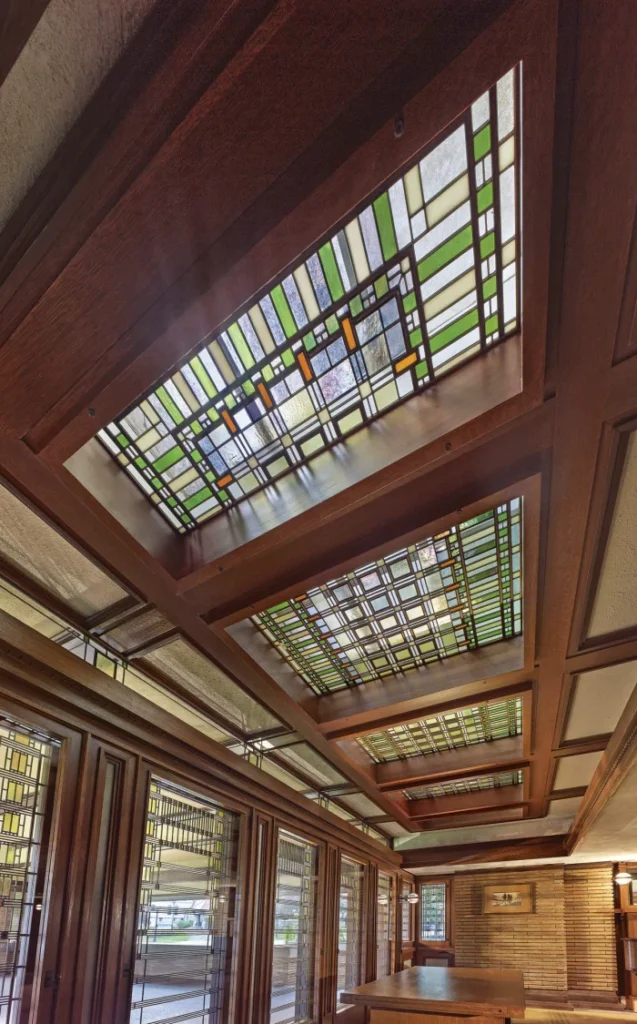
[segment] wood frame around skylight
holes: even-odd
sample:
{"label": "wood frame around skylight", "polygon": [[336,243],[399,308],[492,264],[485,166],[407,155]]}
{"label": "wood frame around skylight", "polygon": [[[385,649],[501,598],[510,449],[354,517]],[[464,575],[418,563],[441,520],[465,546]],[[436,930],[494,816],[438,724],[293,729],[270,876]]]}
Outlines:
{"label": "wood frame around skylight", "polygon": [[[112,472],[92,441],[75,453],[62,471],[66,483],[111,522],[113,517],[182,584],[215,574],[223,560],[248,543],[274,542],[273,530],[287,526],[292,518],[310,523],[318,505],[331,515],[348,503],[348,490],[354,482],[367,494],[377,488],[381,469],[385,486],[404,476],[410,462],[422,471],[441,456],[441,437],[448,438],[442,451],[456,450],[480,432],[498,427],[541,402],[548,302],[554,79],[554,34],[544,5],[528,0],[511,8],[468,47],[461,56],[404,105],[402,113],[407,130],[395,139],[392,121],[343,161],[341,166],[230,270],[207,307],[208,324],[221,324],[239,304],[282,269],[381,182],[406,165],[427,139],[433,138],[491,84],[516,63],[523,62],[524,113],[522,119],[523,294],[522,303],[523,333],[482,359],[460,369],[442,385],[434,419],[398,408],[383,419],[392,443],[379,444],[379,431],[363,431],[353,446],[345,474],[339,465],[315,472],[310,489],[292,477],[276,486],[281,500],[264,508],[256,506],[219,517],[198,529],[196,538],[176,536],[146,504],[123,474]],[[199,340],[187,323],[194,309],[176,318],[164,335],[141,356],[142,365],[148,358],[157,371],[159,364],[154,353],[171,353],[171,363]],[[112,389],[106,389],[95,426],[104,416],[121,411],[121,395],[116,408]],[[387,417],[403,414],[391,428]],[[195,320],[199,325],[202,310],[199,306]],[[134,367],[137,381],[142,367]]]}
{"label": "wood frame around skylight", "polygon": [[[213,631],[267,673],[272,681],[328,731],[341,722],[351,728],[355,723],[365,731],[380,726],[387,717],[409,721],[431,706],[449,701],[470,700],[481,691],[481,681],[488,675],[492,688],[520,685],[531,677],[534,666],[536,602],[538,581],[541,484],[540,475],[534,475],[399,537],[388,539],[363,555],[351,558],[268,598],[211,625]],[[431,536],[452,524],[461,522],[517,495],[524,498],[523,565],[524,616],[522,637],[499,642],[466,654],[459,654],[433,666],[321,696],[315,696],[293,670],[270,645],[249,618],[254,613],[308,588],[396,550],[422,537]],[[500,663],[500,672],[493,667]]]}

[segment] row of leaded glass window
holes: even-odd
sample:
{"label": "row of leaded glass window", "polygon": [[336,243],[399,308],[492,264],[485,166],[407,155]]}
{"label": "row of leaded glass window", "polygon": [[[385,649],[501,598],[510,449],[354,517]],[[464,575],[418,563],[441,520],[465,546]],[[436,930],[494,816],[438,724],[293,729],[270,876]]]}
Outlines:
{"label": "row of leaded glass window", "polygon": [[520,697],[508,700],[482,704],[391,727],[385,730],[358,737],[358,743],[377,764],[417,755],[435,753],[522,734],[522,701]]}
{"label": "row of leaded glass window", "polygon": [[266,293],[134,406],[98,434],[102,443],[177,532],[186,532],[303,464],[365,424],[432,384],[440,376],[519,329],[518,150],[519,67],[506,74],[406,171]]}
{"label": "row of leaded glass window", "polygon": [[515,786],[521,784],[523,780],[522,770],[510,771],[483,775],[472,778],[436,783],[403,790],[406,797],[411,800],[418,800],[460,794],[509,786]]}
{"label": "row of leaded glass window", "polygon": [[270,642],[315,693],[321,694],[400,673],[519,634],[522,630],[522,499],[517,498],[438,534],[357,569],[255,615],[252,619]]}

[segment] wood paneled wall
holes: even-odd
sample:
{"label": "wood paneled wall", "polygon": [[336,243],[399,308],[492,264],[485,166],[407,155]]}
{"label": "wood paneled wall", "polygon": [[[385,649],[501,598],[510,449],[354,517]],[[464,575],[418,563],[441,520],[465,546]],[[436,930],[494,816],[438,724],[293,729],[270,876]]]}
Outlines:
{"label": "wood paneled wall", "polygon": [[[585,993],[607,994],[610,1001],[614,1001],[617,989],[612,872],[611,865],[582,865],[567,867],[560,866],[511,871],[503,870],[456,875],[453,882],[455,963],[459,966],[515,968],[524,971],[526,989],[565,996],[565,1002],[570,994]],[[534,890],[534,914],[486,915],[482,913],[482,891],[484,885],[495,884],[513,887],[522,883],[532,883]]]}

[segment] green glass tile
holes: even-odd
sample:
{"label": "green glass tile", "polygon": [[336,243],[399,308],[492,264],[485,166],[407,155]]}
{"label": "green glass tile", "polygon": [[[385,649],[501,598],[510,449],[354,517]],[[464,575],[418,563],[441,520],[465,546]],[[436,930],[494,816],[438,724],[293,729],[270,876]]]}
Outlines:
{"label": "green glass tile", "polygon": [[152,485],[157,489],[160,489],[162,485],[162,482],[160,478],[156,477],[154,477],[151,481]]}
{"label": "green glass tile", "polygon": [[243,390],[245,394],[249,396],[255,393],[256,390],[254,384],[250,381],[246,381],[243,385]]}
{"label": "green glass tile", "polygon": [[204,390],[209,398],[213,398],[217,396],[217,391],[203,365],[199,356],[195,356],[190,362],[192,369]]}
{"label": "green glass tile", "polygon": [[275,375],[273,370],[270,365],[263,366],[262,372],[263,378],[265,382],[269,382],[269,381],[273,380]]}
{"label": "green glass tile", "polygon": [[337,317],[334,315],[330,315],[326,320],[326,325],[328,330],[330,334],[334,334],[338,331],[340,326]]}
{"label": "green glass tile", "polygon": [[480,160],[489,152],[491,145],[491,133],[490,124],[486,124],[474,137],[474,156],[476,161]]}
{"label": "green glass tile", "polygon": [[488,335],[498,330],[498,318],[497,314],[495,314],[489,317],[485,323],[485,333]]}
{"label": "green glass tile", "polygon": [[202,459],[203,457],[200,451],[196,450],[194,450],[191,454],[191,458],[195,463],[199,463]]}
{"label": "green glass tile", "polygon": [[397,245],[388,192],[383,192],[374,202],[373,206],[376,218],[383,253],[385,260],[391,259],[397,253]]}
{"label": "green glass tile", "polygon": [[388,282],[387,275],[383,275],[374,282],[374,289],[377,297],[380,298],[389,291],[389,286]]}
{"label": "green glass tile", "polygon": [[452,341],[462,336],[474,327],[478,325],[479,321],[479,315],[477,309],[470,311],[462,317],[455,321],[446,328],[431,337],[430,341],[432,352],[435,353],[439,351]]}
{"label": "green glass tile", "polygon": [[410,292],[404,297],[403,302],[403,308],[406,313],[410,312],[417,306],[417,301],[416,296],[414,292]]}
{"label": "green glass tile", "polygon": [[281,357],[285,366],[289,367],[293,365],[295,361],[294,353],[293,353],[292,349],[287,349],[282,353]]}
{"label": "green glass tile", "polygon": [[202,432],[202,428],[201,424],[197,421],[193,421],[192,426],[193,434],[198,435]]}
{"label": "green glass tile", "polygon": [[162,473],[184,457],[185,453],[179,446],[175,446],[155,461],[154,466],[156,473]]}
{"label": "green glass tile", "polygon": [[332,299],[336,301],[344,296],[344,290],[332,246],[329,241],[319,249],[319,256],[327,282]]}
{"label": "green glass tile", "polygon": [[128,447],[131,442],[122,432],[117,435],[117,441],[120,446],[124,449]]}
{"label": "green glass tile", "polygon": [[232,394],[228,394],[225,399],[225,403],[228,409],[231,410],[235,407],[237,403],[235,398]]}
{"label": "green glass tile", "polygon": [[165,499],[167,500],[167,504],[172,508],[174,508],[177,504],[177,500],[173,497],[172,496]]}
{"label": "green glass tile", "polygon": [[212,496],[211,488],[205,487],[195,494],[184,500],[183,504],[187,509],[191,510],[199,505]]}
{"label": "green glass tile", "polygon": [[157,396],[165,408],[176,424],[182,423],[184,418],[171,397],[168,393],[165,387],[162,384],[157,390]]}
{"label": "green glass tile", "polygon": [[480,254],[482,259],[485,259],[495,251],[495,233],[493,231],[480,240]]}
{"label": "green glass tile", "polygon": [[493,205],[493,183],[489,182],[477,192],[477,204],[478,212],[482,213],[491,206]]}
{"label": "green glass tile", "polygon": [[236,351],[245,369],[249,369],[254,366],[254,358],[249,348],[239,324],[235,323],[229,326],[227,332],[233,343]]}
{"label": "green glass tile", "polygon": [[423,338],[422,328],[418,328],[410,333],[409,337],[411,346],[416,349],[422,342]]}
{"label": "green glass tile", "polygon": [[134,460],[135,465],[140,469],[144,469],[146,465],[146,461],[143,457],[139,456]]}
{"label": "green glass tile", "polygon": [[415,370],[416,376],[420,379],[427,376],[428,372],[428,367],[426,361],[421,361],[415,364]]}
{"label": "green glass tile", "polygon": [[228,499],[228,495],[226,490],[225,489],[220,491],[219,490],[218,497],[221,501],[225,501]]}
{"label": "green glass tile", "polygon": [[421,261],[418,265],[418,273],[420,281],[424,281],[471,246],[472,242],[472,228],[470,224],[453,236]]}
{"label": "green glass tile", "polygon": [[495,275],[486,280],[483,285],[483,298],[486,300],[491,297],[496,293],[497,289],[497,276]]}
{"label": "green glass tile", "polygon": [[312,333],[309,333],[304,336],[303,340],[303,344],[306,351],[312,351],[316,346],[316,341]]}
{"label": "green glass tile", "polygon": [[281,285],[277,285],[270,294],[274,305],[277,312],[285,333],[288,338],[293,336],[297,332],[297,328],[285,294]]}
{"label": "green glass tile", "polygon": [[359,315],[362,311],[363,307],[362,301],[359,295],[355,295],[350,301],[350,310],[351,314],[355,317]]}
{"label": "green glass tile", "polygon": [[216,480],[216,476],[215,475],[212,471],[207,471],[205,474],[206,481],[207,480],[212,483]]}

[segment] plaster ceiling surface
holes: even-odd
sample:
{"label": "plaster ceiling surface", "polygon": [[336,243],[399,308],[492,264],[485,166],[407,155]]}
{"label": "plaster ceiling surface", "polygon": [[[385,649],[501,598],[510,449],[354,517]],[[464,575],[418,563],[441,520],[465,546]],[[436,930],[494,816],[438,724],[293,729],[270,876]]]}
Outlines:
{"label": "plaster ceiling surface", "polygon": [[0,228],[5,225],[125,47],[155,0],[52,0],[0,89]]}
{"label": "plaster ceiling surface", "polygon": [[632,661],[604,667],[575,676],[572,700],[564,734],[564,741],[579,739],[589,736],[602,735],[613,731],[637,683],[637,662]]}
{"label": "plaster ceiling surface", "polygon": [[637,761],[635,761],[618,788],[607,802],[589,830],[576,847],[575,855],[604,859],[637,861]]}
{"label": "plaster ceiling surface", "polygon": [[[573,814],[560,817],[525,819],[521,821],[455,828],[441,829],[430,832],[422,832],[395,839],[395,850],[400,851],[415,849],[432,848],[508,840],[523,840],[531,838],[561,835],[568,832],[573,819]],[[445,851],[441,850],[441,859]]]}
{"label": "plaster ceiling surface", "polygon": [[559,759],[553,784],[554,791],[577,787],[589,784],[602,755],[602,750],[593,752],[564,756]]}
{"label": "plaster ceiling surface", "polygon": [[634,527],[637,514],[637,431],[630,434],[620,482],[615,503],[588,630],[588,637],[601,635],[632,626],[637,622],[637,590],[635,583],[637,568],[637,532]]}

